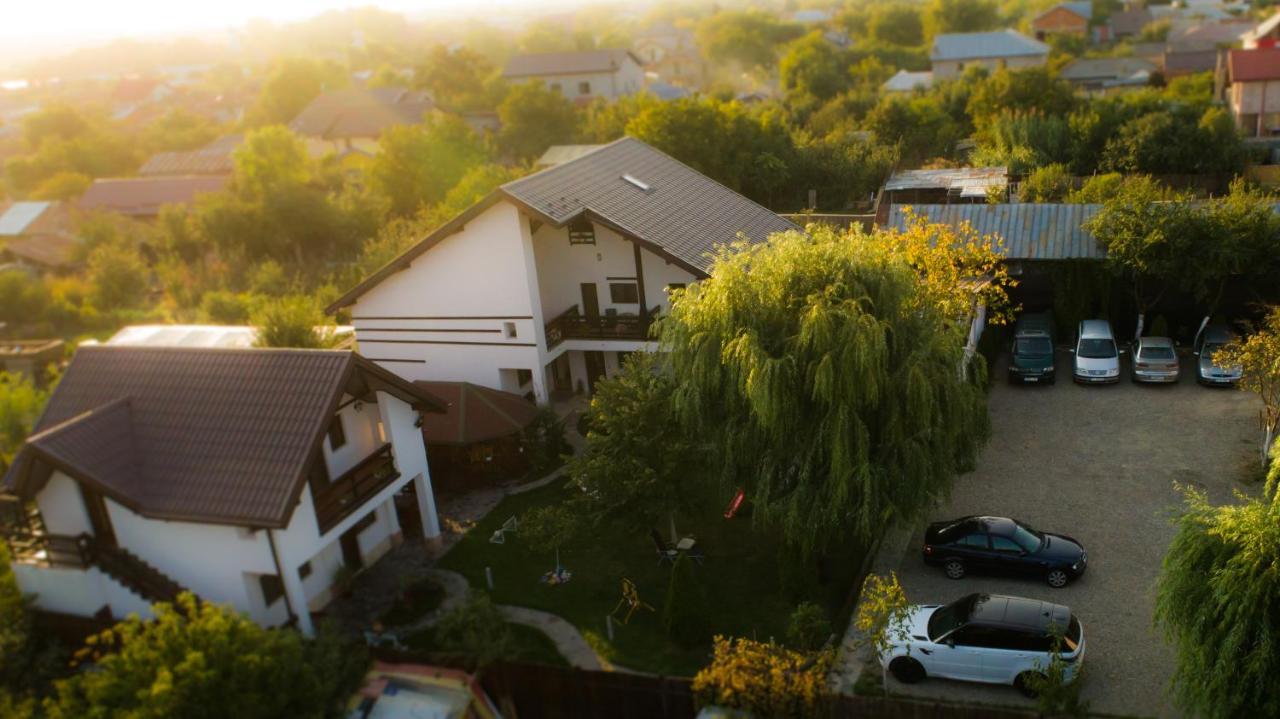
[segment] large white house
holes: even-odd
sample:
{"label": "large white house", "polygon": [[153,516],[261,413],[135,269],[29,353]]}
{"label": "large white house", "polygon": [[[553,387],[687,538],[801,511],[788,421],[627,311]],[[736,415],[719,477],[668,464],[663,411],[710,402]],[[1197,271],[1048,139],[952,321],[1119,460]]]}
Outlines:
{"label": "large white house", "polygon": [[1001,69],[1022,69],[1045,65],[1050,47],[1044,43],[1025,36],[1011,29],[990,32],[940,34],[934,38],[930,55],[932,70],[931,80],[937,81],[962,75],[968,67],[980,66],[991,72]]}
{"label": "large white house", "polygon": [[598,378],[613,374],[625,353],[653,349],[648,332],[653,319],[670,308],[669,291],[706,276],[714,247],[742,238],[762,242],[775,232],[798,229],[796,225],[636,139],[625,138],[506,185],[437,230],[337,300],[328,311],[350,307],[358,345],[370,359],[411,380],[463,381],[525,395],[543,404],[555,393],[589,392]]}
{"label": "large white house", "polygon": [[311,613],[328,603],[344,566],[357,571],[402,540],[402,520],[428,538],[440,535],[421,429],[422,413],[443,411],[437,399],[350,351],[87,346],[77,352],[38,423],[5,476],[4,527],[18,584],[42,612],[110,620],[134,613],[149,617],[151,602],[171,600],[185,589],[208,601],[232,605],[267,627],[294,624],[306,634],[312,631]]}
{"label": "large white house", "polygon": [[630,51],[622,49],[604,49],[599,50],[541,53],[514,55],[508,62],[503,73],[504,79],[513,82],[535,81],[577,103],[586,103],[596,98],[611,100],[642,91],[644,84],[644,73],[642,62]]}

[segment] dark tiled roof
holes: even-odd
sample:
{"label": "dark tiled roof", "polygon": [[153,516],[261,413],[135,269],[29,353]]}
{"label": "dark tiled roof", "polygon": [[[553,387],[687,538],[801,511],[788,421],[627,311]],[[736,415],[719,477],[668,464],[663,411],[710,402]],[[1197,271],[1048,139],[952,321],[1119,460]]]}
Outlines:
{"label": "dark tiled roof", "polygon": [[226,186],[229,176],[209,176],[148,177],[130,178],[101,178],[95,180],[79,201],[80,208],[86,210],[104,210],[138,216],[150,216],[158,214],[162,206],[172,204],[190,204],[199,194],[220,191]]}
{"label": "dark tiled roof", "polygon": [[[342,296],[327,309],[331,312],[346,306],[393,273],[405,269],[417,257],[460,228],[484,210],[505,198],[518,204],[538,218],[558,227],[584,216],[621,232],[695,274],[705,274],[710,268],[709,254],[719,245],[735,241],[741,232],[751,242],[765,242],[771,234],[802,228],[635,138],[623,138],[565,163],[503,185],[494,193],[432,233]],[[640,182],[644,187],[627,180],[628,176]]]}
{"label": "dark tiled roof", "polygon": [[585,73],[613,72],[622,66],[628,57],[638,65],[644,64],[627,49],[605,49],[601,50],[541,53],[516,55],[510,58],[503,73],[503,77],[512,78]]}
{"label": "dark tiled roof", "polygon": [[376,138],[390,126],[421,123],[424,115],[435,107],[427,93],[399,88],[383,88],[371,89],[356,88],[326,93],[313,100],[290,124],[290,128],[301,135],[331,139],[356,138]]}
{"label": "dark tiled roof", "polygon": [[1115,35],[1137,35],[1148,24],[1153,21],[1153,15],[1144,7],[1113,12],[1108,20]]}
{"label": "dark tiled roof", "polygon": [[[663,153],[634,138],[623,138],[579,158],[503,185],[502,192],[559,226],[585,213],[665,251],[686,266],[705,272],[710,266],[708,255],[716,245],[732,242],[740,232],[753,242],[764,242],[773,233],[800,229],[794,224]],[[632,177],[650,188],[646,191],[624,177]]]}
{"label": "dark tiled roof", "polygon": [[1208,50],[1168,51],[1164,54],[1163,67],[1166,74],[1183,74],[1210,71],[1216,69],[1218,61],[1219,51],[1211,49]]}
{"label": "dark tiled roof", "polygon": [[372,386],[386,389],[427,409],[441,410],[440,402],[349,351],[266,349],[243,350],[106,346],[87,346],[77,352],[4,482],[24,495],[38,491],[29,472],[36,463],[44,463],[90,484],[144,516],[254,526],[285,526],[296,503],[309,462],[353,373],[360,372]]}
{"label": "dark tiled roof", "polygon": [[415,385],[441,400],[448,407],[444,415],[434,415],[424,422],[423,433],[425,441],[431,444],[465,445],[509,436],[521,431],[537,417],[538,408],[523,397],[510,393],[465,382],[415,381]]}

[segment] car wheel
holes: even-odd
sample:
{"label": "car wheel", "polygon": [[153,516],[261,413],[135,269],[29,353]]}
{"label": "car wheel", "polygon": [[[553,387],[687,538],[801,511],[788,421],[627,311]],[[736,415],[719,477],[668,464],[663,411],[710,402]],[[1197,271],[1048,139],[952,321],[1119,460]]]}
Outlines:
{"label": "car wheel", "polygon": [[1032,671],[1028,671],[1020,674],[1015,678],[1014,685],[1024,696],[1031,698],[1035,698],[1038,694],[1036,686],[1047,679],[1043,673]]}
{"label": "car wheel", "polygon": [[912,684],[917,683],[926,677],[926,671],[919,661],[909,657],[898,657],[890,663],[889,670],[898,681],[908,684]]}
{"label": "car wheel", "polygon": [[963,578],[966,572],[964,564],[960,560],[954,559],[950,559],[944,565],[944,570],[948,578],[956,580]]}
{"label": "car wheel", "polygon": [[1063,588],[1069,581],[1069,575],[1063,570],[1059,569],[1049,570],[1047,577],[1047,581],[1050,586],[1054,588]]}

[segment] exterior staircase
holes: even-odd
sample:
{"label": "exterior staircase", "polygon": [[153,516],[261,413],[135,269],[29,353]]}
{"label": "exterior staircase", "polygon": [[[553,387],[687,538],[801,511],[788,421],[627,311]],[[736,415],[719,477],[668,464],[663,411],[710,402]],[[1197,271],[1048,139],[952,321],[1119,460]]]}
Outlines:
{"label": "exterior staircase", "polygon": [[91,549],[94,564],[125,587],[147,600],[153,602],[174,602],[181,593],[190,591],[136,555],[123,548],[96,544]]}

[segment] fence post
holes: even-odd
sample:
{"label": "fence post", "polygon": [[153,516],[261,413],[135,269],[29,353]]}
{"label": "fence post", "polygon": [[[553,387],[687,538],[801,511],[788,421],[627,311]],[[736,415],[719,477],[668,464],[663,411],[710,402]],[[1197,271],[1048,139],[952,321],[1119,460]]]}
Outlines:
{"label": "fence post", "polygon": [[494,590],[494,585],[491,567],[487,566],[485,568],[485,574],[488,590]]}

